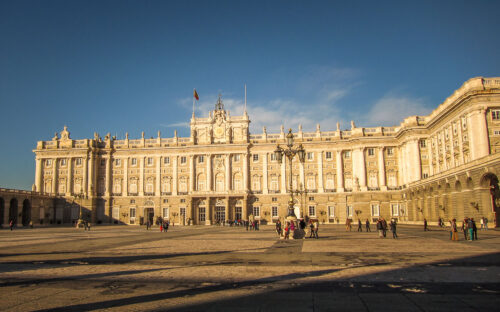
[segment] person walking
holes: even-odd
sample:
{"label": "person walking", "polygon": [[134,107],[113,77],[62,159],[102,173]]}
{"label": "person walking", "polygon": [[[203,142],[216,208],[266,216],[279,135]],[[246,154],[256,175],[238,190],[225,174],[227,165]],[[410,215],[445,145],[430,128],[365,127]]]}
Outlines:
{"label": "person walking", "polygon": [[285,232],[284,239],[289,239],[290,226],[290,222],[287,222],[285,228]]}
{"label": "person walking", "polygon": [[484,217],[481,217],[480,222],[480,229],[483,230],[484,230]]}
{"label": "person walking", "polygon": [[319,224],[318,220],[315,220],[313,224],[314,226],[314,236],[317,240],[319,238],[318,234],[319,228]]}
{"label": "person walking", "polygon": [[397,225],[394,219],[391,219],[390,226],[390,228],[393,234],[393,239],[397,239],[398,237],[396,232],[397,226]]}
{"label": "person walking", "polygon": [[10,228],[11,232],[13,229],[14,223],[12,219],[11,219],[9,223]]}
{"label": "person walking", "polygon": [[470,242],[471,241],[475,240],[474,239],[473,226],[473,222],[471,217],[468,221],[467,226],[468,234]]}
{"label": "person walking", "polygon": [[471,218],[472,223],[472,227],[474,240],[475,240],[479,239],[477,237],[477,228],[476,223],[474,219],[475,218]]}
{"label": "person walking", "polygon": [[382,219],[383,235],[385,239],[387,231],[388,227],[386,220],[383,217]]}
{"label": "person walking", "polygon": [[461,228],[464,234],[464,239],[467,240],[468,240],[468,229],[467,231],[468,218],[465,218],[462,223],[462,224]]}
{"label": "person walking", "polygon": [[281,237],[281,223],[279,219],[278,219],[275,226],[278,237]]}
{"label": "person walking", "polygon": [[365,222],[366,228],[366,232],[371,232],[370,223],[369,219],[366,219],[366,224]]}
{"label": "person walking", "polygon": [[487,232],[488,229],[488,218],[486,217],[484,217],[484,227]]}
{"label": "person walking", "polygon": [[313,235],[314,229],[314,225],[312,219],[310,219],[309,222],[309,238],[312,238],[314,234]]}
{"label": "person walking", "polygon": [[383,236],[383,228],[382,221],[380,218],[377,220],[376,227],[379,234],[379,238],[382,238]]}
{"label": "person walking", "polygon": [[424,218],[424,231],[429,231],[428,226],[428,224],[426,218]]}
{"label": "person walking", "polygon": [[351,223],[351,219],[347,218],[346,221],[346,231],[351,231],[352,227]]}
{"label": "person walking", "polygon": [[146,227],[148,231],[149,230],[151,226],[149,219],[148,220],[146,223]]}
{"label": "person walking", "polygon": [[453,219],[451,222],[452,241],[457,241],[459,240],[458,236],[458,232],[457,228],[456,219]]}
{"label": "person walking", "polygon": [[362,223],[360,219],[358,219],[358,227],[357,231],[360,232],[362,232]]}

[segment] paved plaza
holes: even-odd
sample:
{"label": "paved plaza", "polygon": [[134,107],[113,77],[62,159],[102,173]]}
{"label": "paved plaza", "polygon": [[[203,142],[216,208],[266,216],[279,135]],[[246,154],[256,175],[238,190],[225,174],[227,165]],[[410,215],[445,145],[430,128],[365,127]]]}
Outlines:
{"label": "paved plaza", "polygon": [[399,239],[392,239],[391,233],[384,239],[380,239],[372,225],[372,232],[346,232],[342,225],[325,225],[320,227],[320,239],[278,240],[273,226],[263,226],[260,231],[247,231],[242,227],[220,227],[216,226],[174,227],[167,233],[160,233],[158,227],[148,231],[143,227],[131,226],[94,226],[90,232],[70,227],[0,230],[0,311],[82,311],[97,310],[138,311],[422,311],[498,311],[500,304],[500,230],[479,231],[479,241],[464,241],[460,232],[460,242],[449,241],[449,231],[433,228],[428,233],[415,226],[399,226]]}

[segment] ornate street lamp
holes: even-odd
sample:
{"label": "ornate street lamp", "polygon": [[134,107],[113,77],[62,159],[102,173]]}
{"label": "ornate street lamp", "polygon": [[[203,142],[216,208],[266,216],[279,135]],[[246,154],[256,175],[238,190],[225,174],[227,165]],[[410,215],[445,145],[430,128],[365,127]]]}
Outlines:
{"label": "ornate street lamp", "polygon": [[287,219],[295,221],[297,218],[294,212],[294,205],[292,185],[292,177],[293,179],[292,170],[292,161],[295,155],[299,155],[299,161],[304,164],[305,156],[305,151],[301,143],[297,148],[293,148],[294,141],[294,137],[291,127],[286,137],[287,147],[282,149],[278,144],[274,153],[279,163],[281,164],[285,155],[289,162],[289,184],[290,198],[288,204],[288,212]]}
{"label": "ornate street lamp", "polygon": [[77,222],[77,227],[81,224],[83,223],[82,206],[82,201],[84,197],[84,195],[81,191],[80,193],[74,195],[74,198],[80,200],[79,211],[79,218]]}

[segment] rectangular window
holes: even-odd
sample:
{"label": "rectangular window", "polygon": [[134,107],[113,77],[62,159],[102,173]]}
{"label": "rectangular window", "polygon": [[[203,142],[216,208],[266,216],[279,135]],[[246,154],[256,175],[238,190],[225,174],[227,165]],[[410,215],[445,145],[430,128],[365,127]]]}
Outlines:
{"label": "rectangular window", "polygon": [[424,179],[429,177],[428,173],[423,173],[423,177]]}
{"label": "rectangular window", "polygon": [[52,164],[52,160],[51,159],[47,159],[45,163],[47,167],[50,167]]}
{"label": "rectangular window", "polygon": [[329,160],[332,159],[332,152],[326,152],[325,157],[325,158]]}
{"label": "rectangular window", "polygon": [[163,218],[169,218],[169,209],[170,208],[167,207],[163,208]]}
{"label": "rectangular window", "polygon": [[496,136],[500,135],[500,130],[494,130],[494,135]]}
{"label": "rectangular window", "polygon": [[310,196],[309,199],[309,201],[314,201],[314,197],[312,196]]}
{"label": "rectangular window", "polygon": [[371,207],[371,215],[375,217],[381,216],[380,215],[380,209],[378,204],[372,204]]}
{"label": "rectangular window", "polygon": [[492,120],[500,120],[500,110],[492,110],[491,113],[492,116]]}
{"label": "rectangular window", "polygon": [[180,203],[185,203],[185,199],[180,199]]}
{"label": "rectangular window", "polygon": [[314,158],[314,153],[312,152],[307,152],[307,160],[313,160]]}
{"label": "rectangular window", "polygon": [[205,222],[206,218],[206,214],[205,209],[207,208],[200,207],[199,210],[199,221],[201,222]]}
{"label": "rectangular window", "polygon": [[147,165],[149,166],[153,165],[153,158],[152,157],[148,157],[147,160]]}
{"label": "rectangular window", "polygon": [[106,165],[106,160],[105,159],[101,159],[100,162],[100,166],[103,167]]}
{"label": "rectangular window", "polygon": [[254,217],[260,217],[260,207],[253,207],[253,213]]}
{"label": "rectangular window", "polygon": [[352,218],[353,216],[353,207],[350,205],[349,204],[346,208],[346,214],[348,218]]}
{"label": "rectangular window", "polygon": [[259,155],[257,154],[253,154],[253,160],[254,162],[258,162],[259,160]]}
{"label": "rectangular window", "polygon": [[61,159],[61,166],[65,166],[67,162],[67,160],[65,159]]}
{"label": "rectangular window", "polygon": [[204,155],[200,155],[199,157],[198,155],[198,161],[199,163],[203,163],[204,161]]}
{"label": "rectangular window", "polygon": [[334,218],[336,216],[335,213],[335,207],[333,206],[329,206],[328,209],[328,213],[330,218]]}
{"label": "rectangular window", "polygon": [[235,157],[233,158],[235,162],[238,162],[240,160],[240,156],[241,155],[237,154],[233,156]]}
{"label": "rectangular window", "polygon": [[121,159],[115,159],[115,166],[117,166],[117,167],[121,165]]}
{"label": "rectangular window", "polygon": [[309,206],[309,216],[311,217],[315,217],[316,215],[316,211],[315,206]]}
{"label": "rectangular window", "polygon": [[368,156],[374,156],[374,149],[372,148],[368,148],[367,153],[368,151]]}
{"label": "rectangular window", "polygon": [[170,158],[168,157],[164,157],[163,161],[164,159],[164,164],[169,164],[170,162]]}
{"label": "rectangular window", "polygon": [[277,202],[277,197],[272,197],[272,202]]}
{"label": "rectangular window", "polygon": [[270,156],[271,161],[276,161],[276,155],[273,153],[271,153]]}
{"label": "rectangular window", "polygon": [[387,155],[393,155],[394,153],[394,151],[392,147],[388,147],[390,148],[387,148]]}
{"label": "rectangular window", "polygon": [[79,166],[82,164],[82,158],[77,158],[76,161],[76,165]]}
{"label": "rectangular window", "polygon": [[345,151],[344,153],[344,157],[347,159],[351,158],[350,157],[350,151]]}
{"label": "rectangular window", "polygon": [[131,199],[130,202],[131,204],[135,204],[135,200],[133,199]]}
{"label": "rectangular window", "polygon": [[187,160],[186,156],[181,156],[180,159],[180,163],[182,164],[186,164]]}
{"label": "rectangular window", "polygon": [[137,159],[136,158],[132,158],[131,160],[131,164],[132,166],[136,166],[137,164]]}
{"label": "rectangular window", "polygon": [[163,199],[163,203],[168,203],[168,199]]}
{"label": "rectangular window", "polygon": [[129,212],[130,216],[130,219],[135,219],[136,215],[136,208],[130,208],[130,214]]}
{"label": "rectangular window", "polygon": [[392,216],[399,216],[399,205],[397,204],[391,204],[391,212]]}
{"label": "rectangular window", "polygon": [[426,140],[420,140],[420,147],[422,148],[426,148]]}
{"label": "rectangular window", "polygon": [[278,217],[278,207],[274,206],[272,208],[272,215],[273,219],[274,217]]}

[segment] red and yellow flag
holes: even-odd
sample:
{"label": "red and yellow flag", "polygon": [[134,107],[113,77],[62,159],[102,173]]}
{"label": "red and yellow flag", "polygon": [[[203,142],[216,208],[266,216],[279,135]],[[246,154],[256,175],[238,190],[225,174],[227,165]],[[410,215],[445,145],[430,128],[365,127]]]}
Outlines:
{"label": "red and yellow flag", "polygon": [[196,91],[196,89],[194,89],[194,93],[193,94],[195,99],[198,100],[199,100],[199,97]]}

